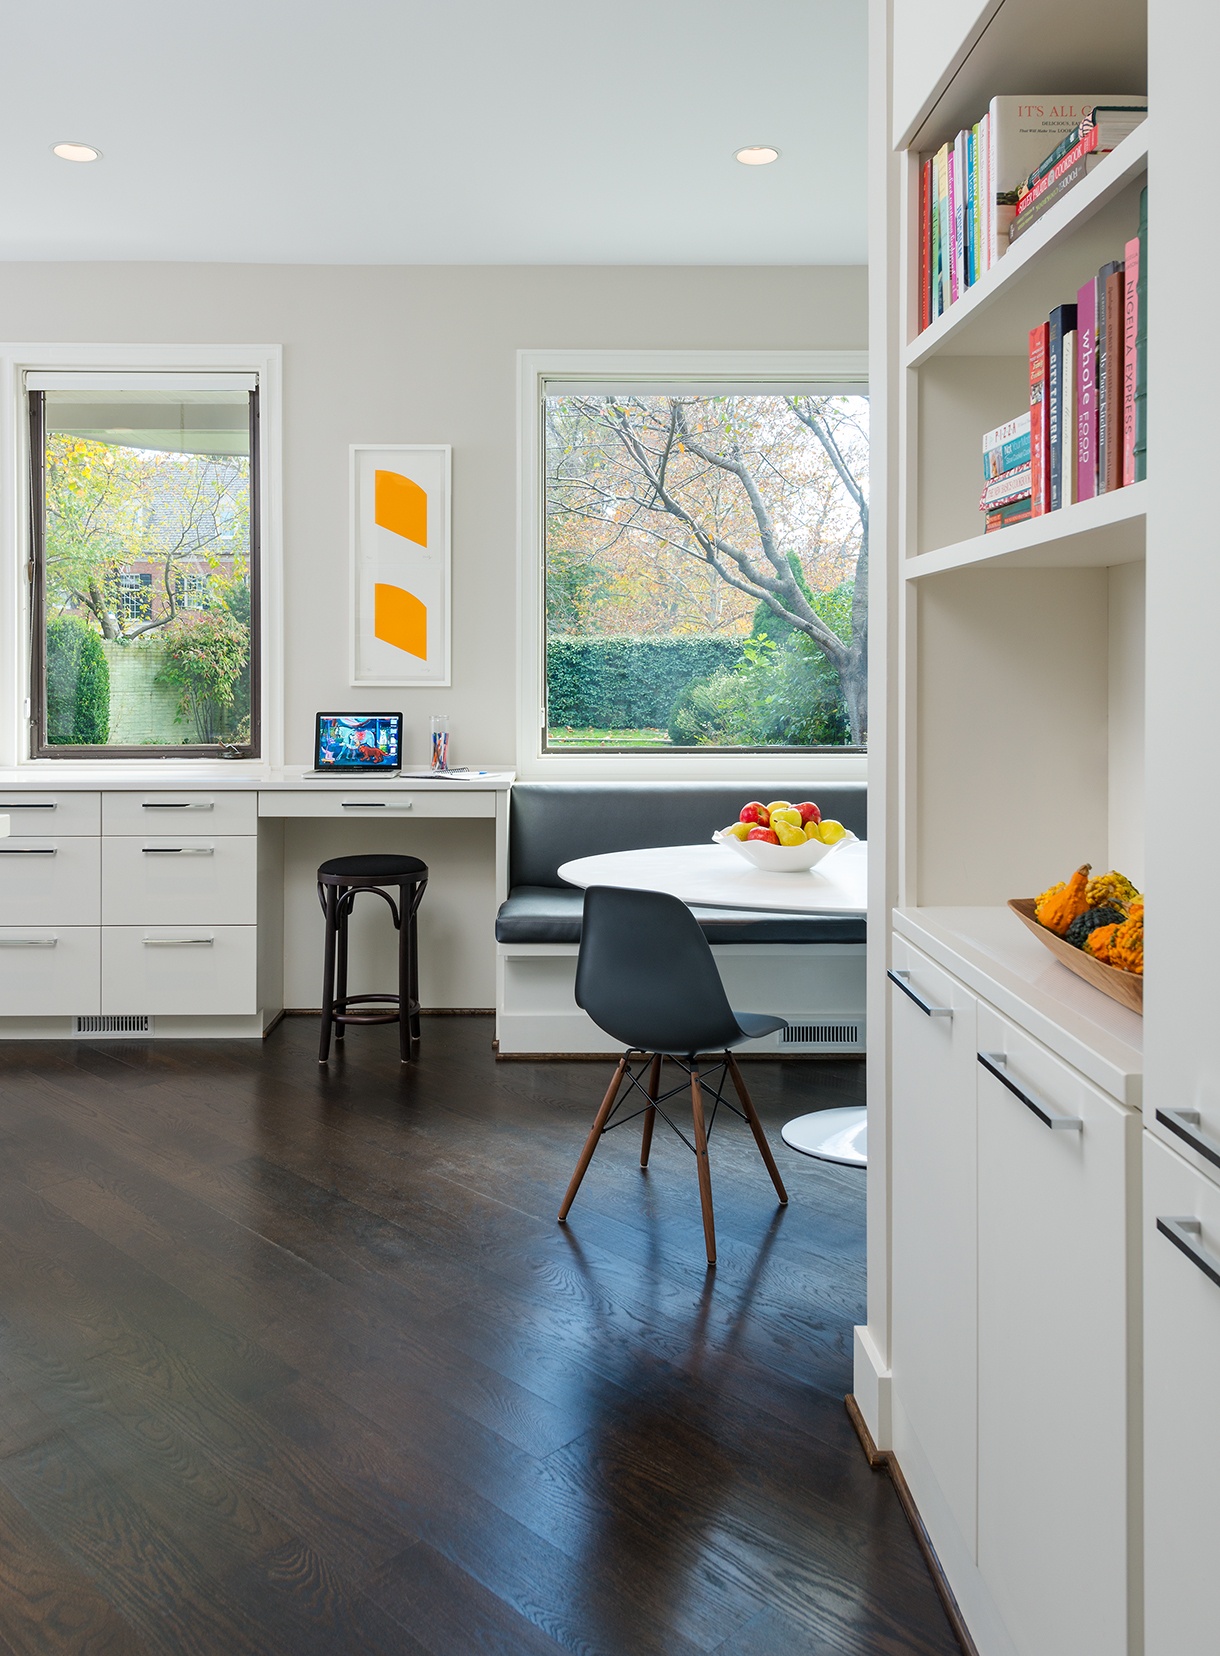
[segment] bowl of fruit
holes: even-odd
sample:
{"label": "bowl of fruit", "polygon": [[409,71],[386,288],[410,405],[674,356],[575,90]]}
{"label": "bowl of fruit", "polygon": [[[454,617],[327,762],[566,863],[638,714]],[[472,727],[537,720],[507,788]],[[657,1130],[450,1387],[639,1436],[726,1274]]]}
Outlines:
{"label": "bowl of fruit", "polygon": [[770,871],[800,872],[809,870],[832,852],[837,845],[854,841],[856,836],[835,820],[824,820],[817,805],[808,801],[797,804],[778,799],[767,806],[756,801],[743,806],[738,821],[712,835],[714,841],[728,847],[758,868]]}

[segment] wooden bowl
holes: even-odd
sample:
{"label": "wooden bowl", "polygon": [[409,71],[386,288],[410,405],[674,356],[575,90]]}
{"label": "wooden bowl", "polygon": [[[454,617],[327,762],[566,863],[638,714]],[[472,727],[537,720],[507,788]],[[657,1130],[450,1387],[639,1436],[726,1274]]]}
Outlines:
{"label": "wooden bowl", "polygon": [[1035,899],[1012,899],[1007,903],[1010,909],[1064,966],[1111,998],[1133,1011],[1143,1015],[1143,976],[1110,966],[1074,947],[1038,922],[1034,917]]}

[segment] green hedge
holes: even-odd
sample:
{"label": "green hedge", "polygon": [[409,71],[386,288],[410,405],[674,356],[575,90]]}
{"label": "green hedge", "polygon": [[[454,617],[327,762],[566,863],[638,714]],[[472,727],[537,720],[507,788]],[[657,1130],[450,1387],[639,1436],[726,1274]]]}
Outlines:
{"label": "green hedge", "polygon": [[98,634],[78,617],[60,616],[48,621],[46,631],[46,710],[47,742],[51,745],[103,745],[109,740],[110,671]]}
{"label": "green hedge", "polygon": [[551,637],[547,647],[547,685],[548,721],[551,727],[622,729],[666,728],[675,702],[691,685],[733,665],[742,656],[742,639],[719,636],[694,636],[674,638],[646,638],[614,635],[596,637]]}

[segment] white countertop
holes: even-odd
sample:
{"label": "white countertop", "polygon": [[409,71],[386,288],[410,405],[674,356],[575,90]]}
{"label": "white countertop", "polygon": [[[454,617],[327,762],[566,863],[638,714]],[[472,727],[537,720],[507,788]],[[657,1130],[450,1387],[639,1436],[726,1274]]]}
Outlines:
{"label": "white countertop", "polygon": [[665,892],[693,906],[787,913],[863,916],[866,910],[867,846],[862,841],[841,844],[816,868],[795,872],[764,871],[747,863],[726,846],[715,843],[640,849],[575,859],[560,866],[558,875],[576,886],[602,885]]}
{"label": "white countertop", "polygon": [[0,791],[44,793],[67,791],[145,791],[153,789],[174,792],[229,790],[263,792],[294,790],[331,791],[361,788],[402,791],[506,791],[515,779],[514,770],[486,767],[484,774],[441,780],[425,776],[306,778],[303,765],[275,770],[245,762],[175,761],[148,762],[114,760],[86,763],[71,761],[47,761],[36,769],[28,766],[0,770]]}
{"label": "white countertop", "polygon": [[1006,907],[929,907],[893,910],[894,929],[1108,1093],[1137,1109],[1142,1104],[1143,1018],[1109,998],[1061,965]]}

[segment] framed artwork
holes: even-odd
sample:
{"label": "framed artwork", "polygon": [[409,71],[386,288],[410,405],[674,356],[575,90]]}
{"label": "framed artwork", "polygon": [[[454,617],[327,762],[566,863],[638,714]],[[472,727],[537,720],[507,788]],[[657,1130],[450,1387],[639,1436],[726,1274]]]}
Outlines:
{"label": "framed artwork", "polygon": [[351,683],[356,686],[446,686],[450,685],[451,616],[450,521],[451,479],[451,445],[354,445],[350,452],[351,541]]}

